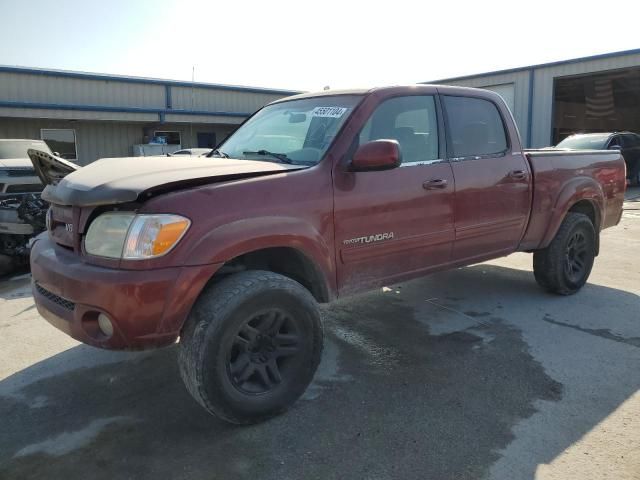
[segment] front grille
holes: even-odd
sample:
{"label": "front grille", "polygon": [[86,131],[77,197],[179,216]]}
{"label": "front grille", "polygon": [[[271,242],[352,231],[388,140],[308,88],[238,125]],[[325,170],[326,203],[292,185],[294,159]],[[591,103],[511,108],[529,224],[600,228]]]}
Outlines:
{"label": "front grille", "polygon": [[35,287],[38,293],[55,303],[72,312],[75,308],[75,303],[61,297],[49,291],[41,286],[36,282]]}
{"label": "front grille", "polygon": [[44,185],[40,184],[13,184],[8,186],[7,187],[5,193],[39,193],[44,189]]}
{"label": "front grille", "polygon": [[29,167],[19,168],[15,168],[0,169],[0,175],[3,174],[10,177],[23,177],[36,176],[35,169]]}

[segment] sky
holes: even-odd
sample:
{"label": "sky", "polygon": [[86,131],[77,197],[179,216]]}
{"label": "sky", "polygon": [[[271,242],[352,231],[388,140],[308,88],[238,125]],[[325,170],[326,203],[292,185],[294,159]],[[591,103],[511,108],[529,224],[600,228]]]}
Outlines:
{"label": "sky", "polygon": [[81,0],[0,0],[0,64],[183,80],[203,82],[304,90],[408,84],[623,50],[640,48],[640,1],[593,2],[568,0],[505,1],[374,1],[325,0],[321,2],[298,1],[186,0]]}

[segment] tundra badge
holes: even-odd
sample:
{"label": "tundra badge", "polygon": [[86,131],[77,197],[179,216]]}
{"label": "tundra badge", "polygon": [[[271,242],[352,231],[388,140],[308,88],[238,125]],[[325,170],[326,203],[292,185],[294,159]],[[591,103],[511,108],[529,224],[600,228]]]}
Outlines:
{"label": "tundra badge", "polygon": [[366,244],[388,240],[392,240],[394,237],[394,232],[385,232],[387,233],[382,233],[366,236],[345,240],[342,242],[346,245],[361,244]]}

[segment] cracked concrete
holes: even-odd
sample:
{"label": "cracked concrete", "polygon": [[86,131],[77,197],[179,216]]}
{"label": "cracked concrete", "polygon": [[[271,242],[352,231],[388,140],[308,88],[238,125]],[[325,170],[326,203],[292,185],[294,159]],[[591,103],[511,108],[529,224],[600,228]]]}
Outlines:
{"label": "cracked concrete", "polygon": [[28,291],[28,277],[0,283],[0,479],[44,478],[91,479],[135,478],[392,479],[586,480],[608,478],[628,480],[640,478],[640,255],[640,216],[635,215],[638,203],[629,201],[621,225],[602,234],[602,250],[587,286],[574,297],[558,297],[541,292],[533,280],[530,255],[522,254],[421,279],[337,302],[322,310],[326,331],[326,346],[319,372],[307,393],[288,413],[261,425],[240,428],[223,424],[206,414],[187,394],[177,372],[175,347],[144,353],[113,353],[79,345],[38,318]]}

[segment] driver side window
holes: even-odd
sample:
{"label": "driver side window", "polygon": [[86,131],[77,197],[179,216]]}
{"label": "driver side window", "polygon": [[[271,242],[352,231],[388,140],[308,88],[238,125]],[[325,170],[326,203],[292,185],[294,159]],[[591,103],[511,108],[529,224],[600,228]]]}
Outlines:
{"label": "driver side window", "polygon": [[420,162],[438,159],[438,128],[434,96],[407,96],[392,98],[385,101],[377,107],[359,134],[359,144],[361,145],[370,141],[381,139],[392,139],[398,141],[402,157],[402,163]]}

